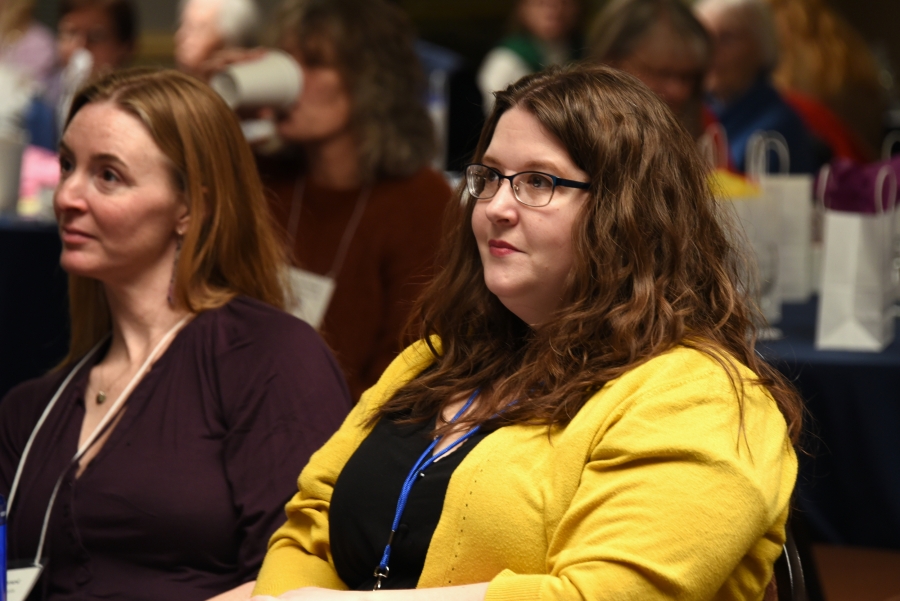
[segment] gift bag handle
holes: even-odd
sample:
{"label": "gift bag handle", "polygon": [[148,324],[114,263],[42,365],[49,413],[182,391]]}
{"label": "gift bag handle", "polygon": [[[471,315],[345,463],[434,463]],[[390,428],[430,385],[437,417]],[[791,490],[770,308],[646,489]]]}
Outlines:
{"label": "gift bag handle", "polygon": [[874,195],[873,199],[877,213],[881,216],[884,212],[884,189],[885,183],[890,175],[890,192],[888,198],[890,202],[889,207],[892,213],[895,210],[897,201],[898,182],[896,173],[891,165],[887,164],[881,167],[878,172],[874,188]]}
{"label": "gift bag handle", "polygon": [[787,174],[790,170],[790,154],[786,140],[780,132],[774,131],[756,131],[749,139],[747,145],[747,173],[750,178],[758,183],[762,177],[769,173],[768,154],[770,150],[774,151],[778,157],[779,174]]}
{"label": "gift bag handle", "polygon": [[716,122],[709,125],[701,136],[698,145],[701,154],[705,159],[711,170],[722,169],[727,169],[729,162],[727,135],[724,128],[721,124]]}
{"label": "gift bag handle", "polygon": [[893,130],[884,137],[881,150],[882,160],[888,160],[891,158],[893,149],[896,144],[900,143],[900,130]]}
{"label": "gift bag handle", "polygon": [[884,194],[885,182],[889,180],[889,206],[891,214],[887,231],[887,241],[882,234],[879,273],[883,275],[889,273],[885,261],[892,262],[891,249],[894,237],[894,220],[893,216],[896,206],[898,182],[896,173],[891,165],[886,164],[879,169],[874,187],[873,199],[878,217],[883,217],[885,212],[884,207]]}
{"label": "gift bag handle", "polygon": [[818,212],[823,213],[827,205],[826,200],[828,180],[831,178],[831,168],[829,164],[825,164],[820,169],[817,177],[815,194],[816,206]]}

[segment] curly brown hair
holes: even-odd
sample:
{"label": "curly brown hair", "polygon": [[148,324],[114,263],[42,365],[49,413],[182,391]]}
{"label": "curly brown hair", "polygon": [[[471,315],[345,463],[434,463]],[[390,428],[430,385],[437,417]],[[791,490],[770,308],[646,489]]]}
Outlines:
{"label": "curly brown hair", "polygon": [[360,170],[364,180],[370,181],[385,177],[407,177],[428,164],[436,151],[434,129],[424,105],[424,76],[414,48],[414,32],[409,19],[400,8],[384,0],[285,0],[278,10],[276,39],[282,45],[289,41],[296,46],[307,64],[337,67],[350,94],[352,107],[351,124],[360,142]]}
{"label": "curly brown hair", "polygon": [[[402,388],[380,410],[380,415],[404,414],[413,420],[429,419],[465,392],[481,388],[480,403],[463,421],[494,427],[511,423],[565,424],[604,384],[680,344],[701,351],[715,358],[733,379],[739,403],[744,382],[738,376],[736,362],[747,366],[771,393],[785,417],[792,439],[796,440],[801,426],[802,402],[789,382],[755,353],[754,305],[749,301],[741,274],[747,273],[734,235],[712,196],[705,167],[689,134],[660,100],[634,77],[602,65],[583,65],[527,76],[498,94],[474,156],[476,163],[483,157],[502,113],[514,107],[526,110],[563,144],[575,164],[590,176],[589,197],[572,233],[575,258],[560,307],[550,321],[534,331],[505,307],[487,288],[470,220],[476,201],[460,187],[461,202],[449,208],[442,270],[420,300],[418,337],[428,340],[436,363]],[[439,349],[429,337],[439,336]]]}

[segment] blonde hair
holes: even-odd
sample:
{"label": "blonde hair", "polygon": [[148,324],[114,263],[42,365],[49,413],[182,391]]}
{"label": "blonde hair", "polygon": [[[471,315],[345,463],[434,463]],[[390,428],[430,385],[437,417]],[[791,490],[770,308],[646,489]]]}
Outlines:
{"label": "blonde hair", "polygon": [[[220,307],[237,295],[247,295],[282,309],[285,296],[280,275],[285,260],[283,248],[275,234],[253,157],[232,111],[208,86],[193,78],[173,70],[138,68],[111,73],[76,94],[66,122],[67,127],[80,109],[90,103],[108,102],[140,120],[171,163],[175,185],[181,190],[192,214],[174,275],[173,301],[194,313]],[[73,275],[69,279],[71,338],[69,354],[62,364],[76,360],[107,334],[111,325],[109,310],[102,284],[96,279]]]}

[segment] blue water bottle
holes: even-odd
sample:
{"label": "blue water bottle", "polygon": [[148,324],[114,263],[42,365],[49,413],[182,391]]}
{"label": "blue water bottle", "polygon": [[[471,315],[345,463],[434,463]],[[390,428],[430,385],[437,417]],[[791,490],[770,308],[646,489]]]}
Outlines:
{"label": "blue water bottle", "polygon": [[0,601],[7,601],[7,595],[6,569],[7,565],[6,551],[7,547],[6,532],[6,499],[0,494]]}

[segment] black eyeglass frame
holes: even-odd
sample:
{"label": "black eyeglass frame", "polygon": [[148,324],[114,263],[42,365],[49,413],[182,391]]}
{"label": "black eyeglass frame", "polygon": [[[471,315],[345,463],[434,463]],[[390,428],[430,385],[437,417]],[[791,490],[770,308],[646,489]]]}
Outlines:
{"label": "black eyeglass frame", "polygon": [[[547,206],[550,202],[557,187],[565,187],[585,190],[590,188],[590,183],[576,181],[558,177],[548,173],[537,171],[527,171],[515,173],[511,175],[504,175],[494,168],[480,163],[469,163],[464,166],[464,177],[466,181],[466,191],[475,198],[481,200],[489,199],[494,197],[499,192],[502,181],[498,183],[497,190],[489,196],[478,196],[473,194],[469,184],[468,173],[470,167],[480,167],[493,172],[502,180],[508,180],[512,189],[514,197],[521,205],[532,207],[538,207]],[[552,183],[551,193],[546,204],[542,205],[534,205],[526,203],[519,198],[513,179],[520,175],[533,173],[548,177]]]}

